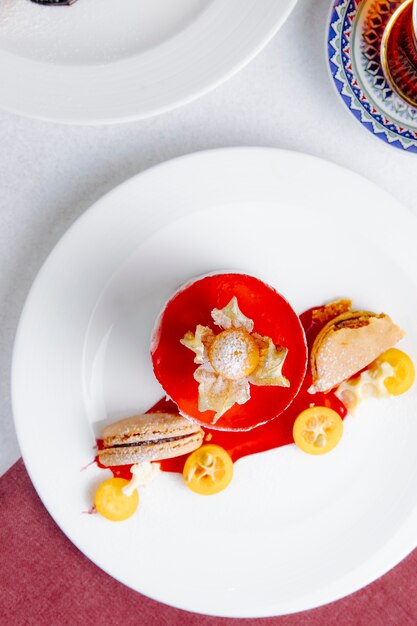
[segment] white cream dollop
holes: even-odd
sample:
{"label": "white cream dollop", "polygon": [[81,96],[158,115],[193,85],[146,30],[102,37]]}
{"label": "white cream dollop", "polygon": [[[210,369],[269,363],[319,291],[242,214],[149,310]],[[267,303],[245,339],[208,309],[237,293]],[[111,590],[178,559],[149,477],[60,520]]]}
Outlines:
{"label": "white cream dollop", "polygon": [[343,402],[350,413],[354,413],[359,403],[369,398],[387,398],[391,396],[385,385],[386,378],[394,375],[394,369],[389,363],[385,362],[374,368],[372,367],[363,371],[360,375],[343,382],[336,390],[336,396]]}
{"label": "white cream dollop", "polygon": [[149,485],[156,477],[160,472],[160,463],[143,462],[143,463],[132,465],[131,469],[132,477],[130,481],[126,486],[121,489],[126,496],[131,496],[138,487]]}

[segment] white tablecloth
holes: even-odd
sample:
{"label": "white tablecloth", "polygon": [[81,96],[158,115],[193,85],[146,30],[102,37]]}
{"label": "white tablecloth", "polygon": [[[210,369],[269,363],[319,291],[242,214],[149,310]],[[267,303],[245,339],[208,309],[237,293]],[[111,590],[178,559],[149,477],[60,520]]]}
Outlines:
{"label": "white tablecloth", "polygon": [[193,151],[231,145],[265,145],[305,152],[325,158],[352,169],[380,185],[417,214],[417,155],[403,153],[375,138],[359,124],[343,105],[331,82],[325,55],[325,45],[329,0],[299,0],[298,6],[276,37],[252,63],[228,82],[202,98],[178,110],[146,121],[106,127],[82,127],[48,124],[0,112],[0,459],[0,475],[20,456],[13,425],[10,397],[10,371],[13,342],[19,316],[29,288],[46,256],[71,223],[99,197],[129,177],[159,162]]}

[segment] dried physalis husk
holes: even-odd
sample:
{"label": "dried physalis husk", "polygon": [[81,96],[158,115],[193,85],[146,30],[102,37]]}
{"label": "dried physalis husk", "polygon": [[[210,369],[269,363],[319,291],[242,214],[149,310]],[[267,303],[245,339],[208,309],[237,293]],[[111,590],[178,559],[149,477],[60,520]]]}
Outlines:
{"label": "dried physalis husk", "polygon": [[199,384],[198,393],[199,402],[198,407],[201,412],[208,410],[215,411],[213,423],[217,422],[219,418],[235,404],[245,404],[250,398],[250,383],[259,386],[274,386],[290,387],[290,382],[282,375],[282,369],[288,350],[274,344],[271,338],[252,333],[255,323],[240,311],[237,298],[233,297],[223,309],[213,309],[212,316],[214,323],[222,329],[216,336],[209,327],[197,325],[195,333],[188,331],[180,342],[195,353],[194,362],[200,365],[194,373],[194,378]]}
{"label": "dried physalis husk", "polygon": [[190,331],[186,333],[180,341],[183,345],[195,352],[194,362],[197,364],[203,364],[207,359],[207,345],[210,344],[214,337],[213,331],[208,327],[197,325],[195,334]]}
{"label": "dried physalis husk", "polygon": [[253,334],[258,343],[260,348],[260,352],[259,365],[249,378],[250,382],[255,385],[262,386],[276,386],[289,387],[290,383],[288,379],[282,375],[282,370],[288,351],[285,347],[275,345],[270,337],[264,337]]}

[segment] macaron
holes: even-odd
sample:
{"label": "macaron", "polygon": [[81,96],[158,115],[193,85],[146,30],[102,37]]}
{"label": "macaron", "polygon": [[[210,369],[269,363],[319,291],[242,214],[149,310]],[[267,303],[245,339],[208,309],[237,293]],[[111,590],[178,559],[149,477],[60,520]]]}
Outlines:
{"label": "macaron", "polygon": [[354,375],[367,366],[379,356],[398,342],[404,336],[404,332],[384,313],[377,314],[369,311],[358,310],[345,312],[329,321],[317,335],[311,350],[311,370],[315,391],[326,392],[340,384]]}
{"label": "macaron", "polygon": [[101,464],[108,467],[121,465],[141,463],[147,461],[156,461],[175,457],[190,453],[201,446],[204,438],[204,431],[195,423],[188,419],[176,414],[166,413],[155,413],[143,414],[120,420],[105,427],[102,433],[103,441],[103,449],[99,451],[99,460]]}

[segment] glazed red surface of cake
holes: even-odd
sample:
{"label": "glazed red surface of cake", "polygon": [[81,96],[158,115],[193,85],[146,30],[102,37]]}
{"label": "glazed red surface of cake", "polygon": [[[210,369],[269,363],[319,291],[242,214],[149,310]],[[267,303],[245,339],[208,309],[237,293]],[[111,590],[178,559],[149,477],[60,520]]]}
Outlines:
{"label": "glazed red surface of cake", "polygon": [[199,412],[198,407],[198,384],[193,375],[198,366],[194,362],[194,354],[179,342],[188,331],[194,332],[197,325],[209,326],[216,334],[222,330],[214,324],[211,313],[214,308],[221,309],[227,305],[233,296],[237,298],[239,307],[243,314],[254,321],[254,332],[271,338],[274,343],[289,349],[283,368],[283,374],[290,382],[290,388],[275,386],[250,386],[251,398],[243,405],[236,404],[221,417],[214,427],[221,430],[248,430],[281,414],[297,395],[305,376],[307,361],[307,351],[305,335],[299,318],[285,298],[271,287],[256,278],[247,275],[230,273],[204,277],[187,285],[176,293],[167,304],[156,327],[152,343],[152,360],[155,374],[168,396],[176,403],[181,413],[213,428],[214,411]]}

